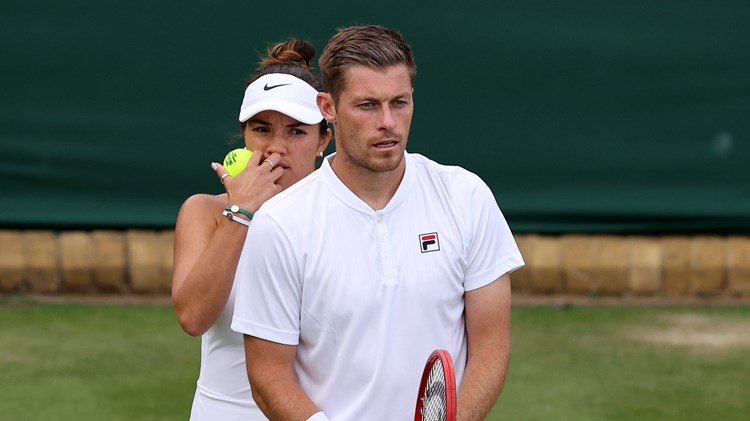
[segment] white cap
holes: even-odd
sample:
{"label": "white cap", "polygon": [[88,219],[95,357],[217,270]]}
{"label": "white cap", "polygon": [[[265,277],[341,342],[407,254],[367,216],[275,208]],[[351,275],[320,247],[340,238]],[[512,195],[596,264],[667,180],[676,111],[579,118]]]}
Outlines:
{"label": "white cap", "polygon": [[239,121],[244,122],[260,112],[268,110],[278,111],[302,123],[312,125],[320,122],[324,119],[316,103],[318,91],[306,82],[292,75],[275,73],[262,76],[249,85],[246,90],[239,114]]}

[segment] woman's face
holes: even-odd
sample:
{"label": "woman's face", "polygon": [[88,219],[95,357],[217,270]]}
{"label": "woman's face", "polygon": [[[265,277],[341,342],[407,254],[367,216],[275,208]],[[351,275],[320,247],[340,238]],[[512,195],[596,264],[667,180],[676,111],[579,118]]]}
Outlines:
{"label": "woman's face", "polygon": [[315,157],[326,148],[331,137],[330,128],[325,134],[321,134],[319,124],[310,125],[304,124],[280,112],[268,110],[256,114],[247,121],[243,132],[246,148],[255,152],[260,152],[265,159],[276,152],[281,155],[280,162],[274,162],[284,170],[283,175],[277,180],[276,184],[285,189],[312,172],[315,168]]}

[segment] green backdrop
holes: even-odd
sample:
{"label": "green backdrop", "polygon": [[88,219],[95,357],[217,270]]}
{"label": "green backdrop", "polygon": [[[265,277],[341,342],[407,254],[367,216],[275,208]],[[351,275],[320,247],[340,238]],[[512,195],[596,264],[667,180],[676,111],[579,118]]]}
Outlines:
{"label": "green backdrop", "polygon": [[277,3],[248,1],[177,1],[9,0],[0,6],[0,228],[79,228],[172,227],[181,202],[192,193],[223,191],[208,165],[234,146],[243,82],[267,44],[292,36],[310,39],[320,50],[337,27],[358,23],[379,23],[401,30],[411,43],[417,57],[416,110],[408,148],[444,163],[461,165],[479,174],[491,187],[513,230],[523,232],[750,232],[750,2],[745,0],[560,1],[544,0],[484,2],[439,0],[412,5],[402,1]]}

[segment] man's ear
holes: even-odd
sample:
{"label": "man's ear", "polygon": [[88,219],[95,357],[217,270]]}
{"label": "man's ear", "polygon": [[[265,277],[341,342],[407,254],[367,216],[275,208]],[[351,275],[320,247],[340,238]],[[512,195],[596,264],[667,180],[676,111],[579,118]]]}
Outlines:
{"label": "man's ear", "polygon": [[334,123],[336,119],[336,112],[335,105],[333,99],[331,95],[325,92],[320,92],[317,96],[316,100],[319,108],[322,114],[326,121],[330,123]]}

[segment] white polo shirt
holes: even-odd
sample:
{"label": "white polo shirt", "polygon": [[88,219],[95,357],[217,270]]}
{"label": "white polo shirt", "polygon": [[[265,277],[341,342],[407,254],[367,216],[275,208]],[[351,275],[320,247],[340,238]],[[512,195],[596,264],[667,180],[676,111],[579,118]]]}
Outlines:
{"label": "white polo shirt", "polygon": [[459,167],[440,165],[418,154],[405,153],[406,171],[397,192],[385,208],[375,212],[341,183],[325,159],[320,169],[266,202],[256,214],[235,276],[238,287],[232,330],[279,343],[298,346],[295,368],[301,387],[330,420],[375,419],[409,419],[413,416],[422,366],[433,349],[448,349],[454,360],[458,385],[465,369],[467,348],[464,319],[464,292],[484,286],[524,264],[518,248],[489,188],[475,175]]}

